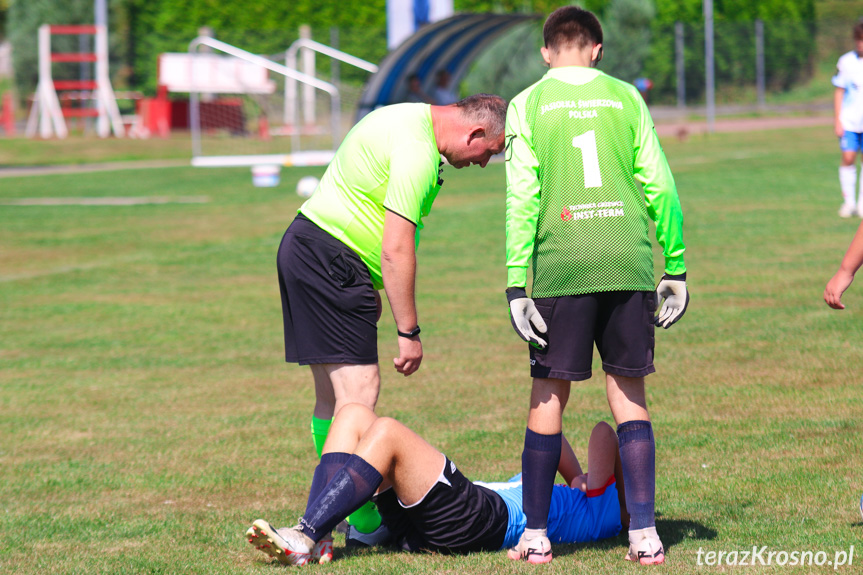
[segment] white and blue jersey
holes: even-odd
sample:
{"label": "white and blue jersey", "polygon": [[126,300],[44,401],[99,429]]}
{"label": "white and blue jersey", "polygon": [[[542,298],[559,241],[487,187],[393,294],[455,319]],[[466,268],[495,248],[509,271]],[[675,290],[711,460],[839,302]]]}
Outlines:
{"label": "white and blue jersey", "polygon": [[[548,520],[548,537],[552,543],[569,543],[593,541],[615,536],[621,531],[620,508],[615,481],[613,475],[603,488],[583,492],[562,484],[553,486],[552,496]],[[526,517],[522,508],[522,481],[512,481],[496,483],[473,482],[494,492],[501,497],[506,505],[509,516],[506,534],[502,548],[507,549],[517,544],[526,526]]]}
{"label": "white and blue jersey", "polygon": [[833,86],[845,90],[840,113],[840,120],[845,130],[849,132],[863,133],[863,57],[858,56],[857,51],[851,51],[840,57],[837,64],[837,73],[832,79]]}

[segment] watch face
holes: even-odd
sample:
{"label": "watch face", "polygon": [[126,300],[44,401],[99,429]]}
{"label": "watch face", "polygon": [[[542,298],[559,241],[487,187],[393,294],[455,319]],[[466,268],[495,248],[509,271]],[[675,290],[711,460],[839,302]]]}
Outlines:
{"label": "watch face", "polygon": [[419,325],[409,332],[402,332],[398,330],[397,331],[398,335],[404,337],[414,337],[418,335],[419,335],[420,331],[421,331]]}

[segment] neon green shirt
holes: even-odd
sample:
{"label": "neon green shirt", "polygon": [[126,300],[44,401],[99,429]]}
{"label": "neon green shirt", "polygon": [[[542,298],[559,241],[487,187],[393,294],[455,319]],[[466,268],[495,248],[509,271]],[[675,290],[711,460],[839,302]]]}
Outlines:
{"label": "neon green shirt", "polygon": [[427,216],[440,187],[439,173],[441,162],[433,130],[430,106],[425,104],[397,104],[373,111],[355,125],[345,138],[324,174],[314,195],[302,205],[299,211],[316,224],[356,252],[368,268],[375,289],[382,289],[381,254],[385,209],[396,213],[417,225],[416,243],[418,247],[423,216]]}
{"label": "neon green shirt", "polygon": [[[506,247],[509,286],[525,287],[528,264],[533,266],[532,297],[552,297],[609,291],[646,291],[654,289],[652,250],[648,232],[648,217],[655,221],[657,239],[663,250],[667,274],[684,273],[682,230],[683,217],[673,177],[658,140],[648,109],[635,87],[592,68],[564,67],[549,70],[543,78],[511,100],[507,113],[507,182]],[[643,184],[643,194],[638,188],[636,180]]]}

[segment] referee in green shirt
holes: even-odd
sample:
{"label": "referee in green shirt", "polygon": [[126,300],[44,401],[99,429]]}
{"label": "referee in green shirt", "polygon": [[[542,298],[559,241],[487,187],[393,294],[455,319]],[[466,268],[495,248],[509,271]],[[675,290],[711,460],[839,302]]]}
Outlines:
{"label": "referee in green shirt", "polygon": [[[546,530],[551,490],[560,455],[562,413],[569,397],[571,382],[590,379],[594,342],[599,351],[606,376],[607,397],[618,428],[626,501],[631,517],[627,558],[645,564],[663,563],[665,554],[654,521],[655,447],[645,397],[645,376],[653,372],[654,324],[667,328],[682,316],[687,303],[681,209],[674,181],[645,103],[634,86],[610,77],[593,68],[602,56],[602,28],[593,13],[569,5],[553,12],[544,24],[542,56],[551,68],[543,78],[513,99],[507,111],[507,213],[506,217],[507,293],[513,325],[519,335],[531,343],[530,360],[533,383],[523,457],[523,494],[527,528],[518,545],[509,551],[510,558],[545,564],[553,559]],[[654,293],[652,248],[648,232],[649,218],[655,222],[657,239],[665,256],[665,275]],[[527,270],[530,264],[533,276],[531,298],[526,296]],[[655,318],[657,295],[667,299]]]}
{"label": "referee in green shirt", "polygon": [[[278,271],[283,312],[286,361],[310,366],[315,384],[316,400],[312,422],[312,434],[319,457],[333,416],[342,406],[356,402],[374,410],[380,385],[377,345],[377,324],[381,311],[380,289],[385,289],[398,331],[399,357],[393,360],[395,369],[407,377],[419,368],[423,355],[415,298],[415,253],[423,223],[440,188],[441,155],[457,169],[474,164],[484,168],[491,156],[503,151],[506,102],[496,95],[478,94],[444,107],[425,104],[400,104],[377,109],[358,122],[345,138],[311,198],[305,202],[284,235],[278,253]],[[381,522],[378,513],[367,509],[351,516],[352,535],[358,542],[374,542],[360,535],[375,532]]]}

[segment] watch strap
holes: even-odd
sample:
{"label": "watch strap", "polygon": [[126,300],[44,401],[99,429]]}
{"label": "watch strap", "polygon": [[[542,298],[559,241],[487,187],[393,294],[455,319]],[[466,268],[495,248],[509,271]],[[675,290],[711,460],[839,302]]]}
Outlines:
{"label": "watch strap", "polygon": [[409,332],[404,332],[397,330],[398,336],[406,338],[411,338],[416,336],[420,334],[421,330],[418,324],[416,327]]}

